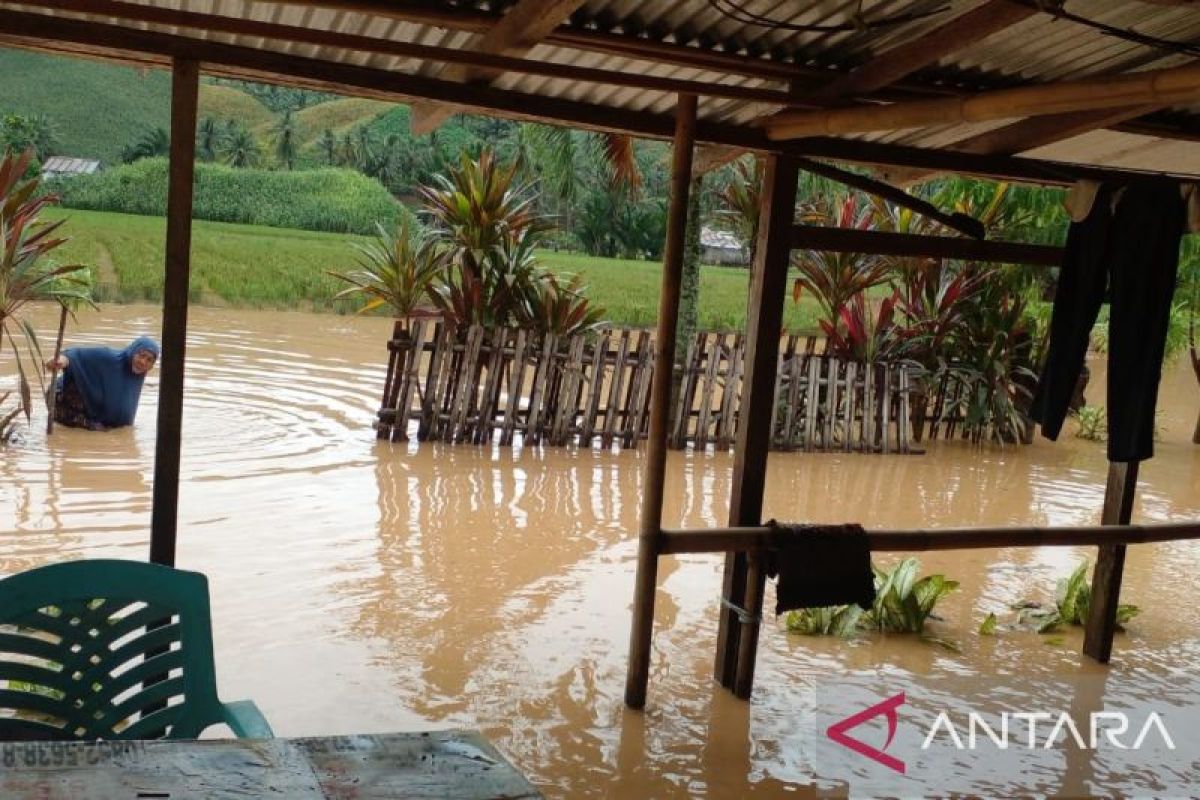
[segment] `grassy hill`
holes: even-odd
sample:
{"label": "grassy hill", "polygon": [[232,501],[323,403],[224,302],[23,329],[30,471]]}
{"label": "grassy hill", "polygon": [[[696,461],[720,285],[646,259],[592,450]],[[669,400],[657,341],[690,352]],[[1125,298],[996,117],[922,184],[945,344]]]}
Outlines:
{"label": "grassy hill", "polygon": [[201,84],[198,101],[198,117],[202,119],[208,117],[223,119],[238,119],[250,128],[263,127],[269,129],[277,117],[257,99],[244,92],[229,86],[210,84]]}
{"label": "grassy hill", "polygon": [[13,113],[46,115],[55,123],[63,153],[73,156],[97,158],[108,163],[118,161],[121,148],[139,136],[147,127],[169,126],[170,76],[165,71],[137,69],[88,60],[54,56],[16,50],[0,49],[0,110]]}
{"label": "grassy hill", "polygon": [[[170,76],[166,71],[138,69],[95,61],[0,48],[0,112],[45,115],[51,119],[58,133],[61,153],[72,156],[97,158],[108,164],[119,163],[121,149],[152,127],[169,128]],[[274,115],[258,100],[235,88],[206,84],[200,86],[199,115],[241,119],[249,126],[268,124]]]}
{"label": "grassy hill", "polygon": [[343,98],[308,107],[295,114],[299,142],[302,147],[314,144],[326,128],[330,129],[336,134],[371,120],[395,105],[382,101],[364,98]]}

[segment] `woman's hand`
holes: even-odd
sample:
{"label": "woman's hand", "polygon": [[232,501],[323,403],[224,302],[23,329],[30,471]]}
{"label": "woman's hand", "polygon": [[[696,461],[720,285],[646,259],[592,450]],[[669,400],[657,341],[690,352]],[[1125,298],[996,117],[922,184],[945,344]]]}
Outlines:
{"label": "woman's hand", "polygon": [[65,355],[60,355],[56,358],[51,358],[46,361],[44,366],[47,371],[58,371],[65,370],[69,364],[69,358]]}

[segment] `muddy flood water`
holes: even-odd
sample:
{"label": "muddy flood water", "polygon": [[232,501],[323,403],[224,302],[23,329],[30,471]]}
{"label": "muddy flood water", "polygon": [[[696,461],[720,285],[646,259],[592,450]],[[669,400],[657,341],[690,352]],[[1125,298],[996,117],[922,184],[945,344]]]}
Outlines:
{"label": "muddy flood water", "polygon": [[[1131,547],[1122,599],[1143,609],[1116,640],[1114,660],[1106,669],[1081,658],[1078,628],[1052,638],[1013,629],[982,637],[977,628],[990,611],[1007,621],[1014,602],[1052,600],[1055,582],[1093,553],[1090,549],[1019,548],[922,554],[922,567],[962,582],[930,629],[957,649],[907,636],[862,634],[852,641],[788,635],[777,622],[764,625],[754,701],[735,700],[711,681],[722,558],[708,555],[663,559],[647,709],[631,713],[622,705],[643,459],[642,453],[377,443],[371,425],[383,381],[389,320],[195,308],[191,312],[180,497],[178,566],[205,572],[211,583],[219,687],[224,699],[254,698],[280,736],[459,728],[479,729],[549,797],[728,798],[871,793],[871,764],[835,779],[813,764],[814,697],[834,684],[927,698],[959,683],[1005,682],[1015,703],[1060,709],[1117,697],[1126,706],[1199,704],[1200,604],[1196,602],[1200,542]],[[771,454],[765,514],[780,520],[846,522],[882,527],[1097,523],[1107,468],[1102,445],[1065,436],[1057,443],[980,450],[961,443],[938,444],[923,456]],[[147,383],[136,427],[102,434],[62,428],[47,440],[42,410],[20,445],[0,452],[0,575],[70,558],[148,556],[158,370]],[[937,767],[941,790],[981,794],[1171,793],[1189,774],[1129,763],[1100,751],[1077,758],[1047,757],[1023,774],[983,767],[965,755]],[[1186,363],[1170,367],[1160,397],[1161,438],[1155,459],[1143,465],[1135,522],[1200,519],[1200,448],[1189,443],[1200,395]],[[725,523],[733,462],[731,454],[671,453],[665,525],[699,527]],[[123,344],[140,332],[158,335],[158,307],[115,306],[81,314],[67,342]],[[46,308],[35,318],[50,343],[57,315]],[[1103,404],[1102,369],[1095,369],[1090,402]],[[12,376],[11,361],[0,358],[0,376]]]}

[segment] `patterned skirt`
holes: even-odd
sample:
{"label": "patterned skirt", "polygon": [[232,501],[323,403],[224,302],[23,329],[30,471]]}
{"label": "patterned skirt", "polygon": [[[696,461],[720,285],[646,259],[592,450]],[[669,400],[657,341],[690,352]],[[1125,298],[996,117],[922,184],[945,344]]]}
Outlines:
{"label": "patterned skirt", "polygon": [[55,422],[70,427],[93,429],[98,429],[102,427],[88,417],[86,407],[82,396],[74,381],[65,378],[57,384],[54,413]]}

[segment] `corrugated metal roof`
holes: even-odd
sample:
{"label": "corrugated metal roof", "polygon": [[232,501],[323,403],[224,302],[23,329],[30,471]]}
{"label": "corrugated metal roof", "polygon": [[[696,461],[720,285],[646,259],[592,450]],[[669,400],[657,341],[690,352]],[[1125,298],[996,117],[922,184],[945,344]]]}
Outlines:
{"label": "corrugated metal roof", "polygon": [[48,176],[63,176],[96,173],[101,163],[97,160],[59,156],[53,156],[46,159],[42,166],[42,173]]}
{"label": "corrugated metal roof", "polygon": [[[833,0],[769,2],[762,0],[584,0],[564,24],[522,56],[547,63],[592,67],[626,75],[656,76],[738,88],[786,90],[790,74],[799,97],[883,53],[985,4],[982,0],[864,0],[861,22],[899,15],[913,16],[909,22],[882,27],[854,26],[858,0]],[[211,31],[163,22],[130,20],[129,10],[167,9],[206,15],[208,20],[247,20],[364,37],[375,42],[408,42],[471,52],[501,11],[517,5],[509,0],[461,0],[452,4],[391,3],[387,0],[313,0],[293,3],[240,0],[136,0],[113,4],[65,0],[21,4],[0,1],[0,31],[11,41],[3,19],[13,11],[93,22],[406,75],[439,76],[444,64],[390,53],[324,44],[280,41],[258,35]],[[882,101],[1001,88],[1170,67],[1191,61],[1200,41],[1200,13],[1190,6],[1120,0],[1068,0],[1064,8],[1101,24],[1193,45],[1187,55],[1119,38],[1047,13],[1038,13],[940,59],[873,96]],[[1142,127],[1092,132],[1030,152],[1031,156],[1083,163],[1200,174],[1200,147],[1174,137],[1200,138],[1200,100],[1140,122]],[[580,82],[572,79],[506,72],[493,83],[496,87],[537,97],[573,100],[616,110],[669,113],[677,99],[671,91]],[[852,138],[945,149],[1004,122],[978,123],[860,134]],[[700,97],[700,120],[742,126],[779,108],[753,99]],[[731,6],[770,18],[775,24],[748,24],[720,12]],[[59,48],[114,54],[113,48],[74,43]],[[849,26],[843,31],[805,31],[788,29],[797,25]],[[542,113],[533,101],[526,114]],[[697,60],[722,59],[707,66]]]}

